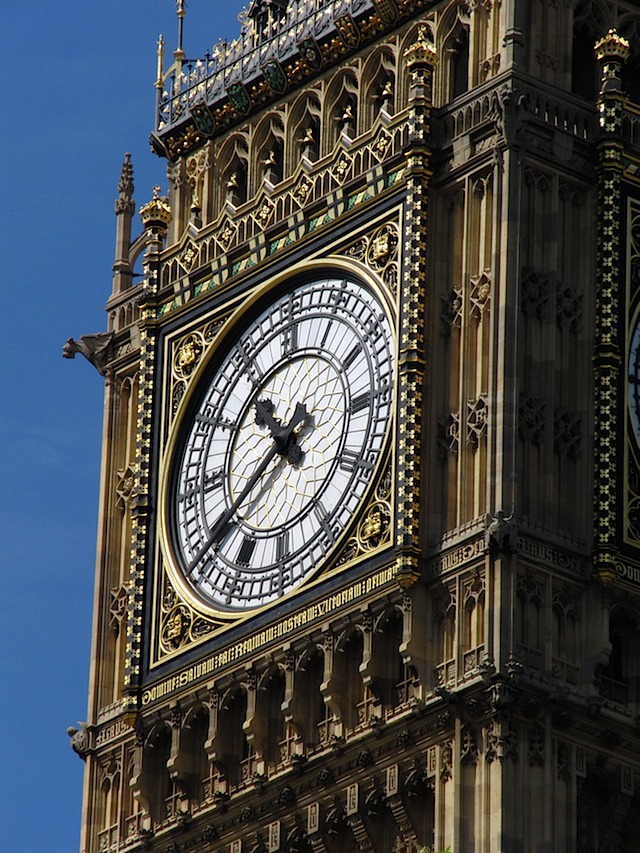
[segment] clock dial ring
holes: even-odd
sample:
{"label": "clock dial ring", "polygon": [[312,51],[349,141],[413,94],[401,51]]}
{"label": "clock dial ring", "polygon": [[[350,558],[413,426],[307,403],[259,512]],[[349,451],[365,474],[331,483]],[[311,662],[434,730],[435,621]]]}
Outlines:
{"label": "clock dial ring", "polygon": [[392,411],[394,378],[393,333],[389,310],[376,288],[355,276],[323,269],[323,274],[294,279],[261,304],[263,313],[232,318],[227,335],[195,381],[196,389],[172,443],[165,501],[167,512],[165,549],[182,587],[218,613],[232,614],[265,606],[295,589],[316,570],[350,524],[369,487],[388,435]]}

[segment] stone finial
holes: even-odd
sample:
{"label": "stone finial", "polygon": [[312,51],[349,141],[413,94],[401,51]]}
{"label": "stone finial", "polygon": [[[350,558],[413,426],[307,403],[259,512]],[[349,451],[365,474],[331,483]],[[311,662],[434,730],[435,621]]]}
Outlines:
{"label": "stone finial", "polygon": [[118,188],[119,197],[116,203],[116,213],[122,213],[129,207],[133,213],[133,204],[132,200],[134,191],[133,170],[130,153],[126,153],[124,159],[118,184]]}
{"label": "stone finial", "polygon": [[156,185],[153,189],[153,198],[139,209],[139,213],[142,219],[145,230],[150,230],[165,231],[171,221],[172,217],[171,209],[166,198],[160,197],[160,187]]}
{"label": "stone finial", "polygon": [[[615,29],[610,29],[606,35],[596,43],[594,47],[596,58],[601,65],[602,71],[600,90],[600,96],[605,96],[610,94],[622,95],[622,80],[621,75],[622,67],[629,55],[630,49],[629,42],[618,34]],[[613,128],[605,128],[610,130]]]}
{"label": "stone finial", "polygon": [[612,27],[604,37],[597,42],[594,47],[597,61],[604,61],[611,58],[617,58],[622,64],[626,61],[629,55],[630,49],[630,45],[628,40],[618,34]]}
{"label": "stone finial", "polygon": [[417,40],[405,50],[404,54],[409,68],[418,65],[427,65],[434,68],[438,61],[438,55],[434,44],[431,39],[428,27],[425,25],[421,25],[418,30]]}

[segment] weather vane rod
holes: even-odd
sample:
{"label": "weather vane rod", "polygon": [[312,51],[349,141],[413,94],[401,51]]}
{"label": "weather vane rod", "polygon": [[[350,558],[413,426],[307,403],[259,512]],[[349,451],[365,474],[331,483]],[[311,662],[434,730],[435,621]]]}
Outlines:
{"label": "weather vane rod", "polygon": [[186,12],[186,0],[177,0],[178,33],[178,45],[174,55],[176,57],[184,58],[183,43],[183,29],[184,19]]}

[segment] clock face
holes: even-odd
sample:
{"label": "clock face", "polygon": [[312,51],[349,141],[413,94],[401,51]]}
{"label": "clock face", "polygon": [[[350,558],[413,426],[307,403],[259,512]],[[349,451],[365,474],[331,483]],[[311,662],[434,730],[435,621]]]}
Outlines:
{"label": "clock face", "polygon": [[188,585],[207,603],[222,611],[244,611],[273,602],[301,584],[319,564],[350,523],[371,482],[388,433],[392,410],[394,367],[392,327],[387,312],[373,290],[361,282],[336,276],[311,279],[280,293],[256,319],[240,324],[196,391],[195,403],[177,440],[168,498],[172,549]]}

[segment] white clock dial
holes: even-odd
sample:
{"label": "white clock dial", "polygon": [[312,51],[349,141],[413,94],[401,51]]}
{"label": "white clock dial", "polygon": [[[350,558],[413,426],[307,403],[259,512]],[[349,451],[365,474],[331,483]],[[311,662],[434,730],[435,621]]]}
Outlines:
{"label": "white clock dial", "polygon": [[240,328],[231,345],[212,365],[178,442],[169,502],[172,544],[180,569],[192,589],[209,604],[226,611],[248,610],[273,602],[299,585],[323,559],[349,524],[367,490],[384,445],[392,410],[394,365],[392,328],[387,312],[371,288],[353,279],[329,277],[302,282],[279,296],[257,317]]}

